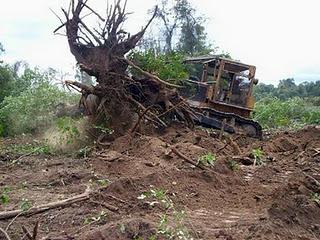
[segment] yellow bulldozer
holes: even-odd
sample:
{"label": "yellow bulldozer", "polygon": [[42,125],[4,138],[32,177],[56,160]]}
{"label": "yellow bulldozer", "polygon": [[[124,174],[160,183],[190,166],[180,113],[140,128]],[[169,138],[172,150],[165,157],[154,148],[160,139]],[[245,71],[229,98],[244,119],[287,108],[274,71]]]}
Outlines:
{"label": "yellow bulldozer", "polygon": [[206,127],[211,127],[223,130],[230,133],[244,133],[247,135],[258,138],[262,138],[262,130],[261,126],[250,118],[254,107],[255,101],[253,95],[253,87],[259,82],[255,77],[256,66],[244,64],[233,60],[217,56],[206,56],[204,57],[197,57],[187,58],[185,61],[186,64],[193,64],[202,65],[201,76],[191,76],[186,81],[196,87],[196,91],[193,95],[188,97],[188,101],[191,107],[195,110],[196,114],[194,121],[199,124]]}

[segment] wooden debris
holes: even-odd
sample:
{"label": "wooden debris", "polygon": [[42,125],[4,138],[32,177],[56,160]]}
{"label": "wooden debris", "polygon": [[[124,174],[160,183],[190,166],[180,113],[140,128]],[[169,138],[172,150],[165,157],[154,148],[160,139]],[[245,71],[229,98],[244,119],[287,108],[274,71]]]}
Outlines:
{"label": "wooden debris", "polygon": [[100,205],[113,212],[117,212],[119,209],[119,208],[104,202],[100,202],[92,200],[90,202],[95,204]]}
{"label": "wooden debris", "polygon": [[73,197],[58,201],[46,204],[33,207],[26,211],[20,210],[22,209],[0,212],[0,220],[7,219],[9,219],[17,216],[17,215],[21,216],[32,215],[36,214],[56,208],[61,207],[65,207],[74,203],[75,203],[87,200],[90,198],[91,191],[88,188],[84,193],[77,195]]}
{"label": "wooden debris", "polygon": [[3,234],[6,240],[11,240],[11,239],[6,231],[0,227],[0,231],[2,234],[2,236]]}
{"label": "wooden debris", "polygon": [[200,165],[196,162],[192,160],[183,154],[174,147],[171,149],[173,153],[174,153],[181,158],[192,165],[199,168],[203,170],[208,170],[207,168],[201,165]]}

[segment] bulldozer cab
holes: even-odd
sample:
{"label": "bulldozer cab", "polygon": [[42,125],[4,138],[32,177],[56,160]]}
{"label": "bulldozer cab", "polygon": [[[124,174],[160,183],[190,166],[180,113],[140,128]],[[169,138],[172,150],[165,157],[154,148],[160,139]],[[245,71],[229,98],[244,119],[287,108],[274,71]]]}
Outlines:
{"label": "bulldozer cab", "polygon": [[198,64],[202,65],[202,71],[201,76],[189,78],[187,81],[198,85],[198,90],[196,94],[190,98],[190,102],[194,105],[213,108],[219,111],[233,113],[245,117],[249,117],[252,111],[254,106],[253,89],[253,85],[257,84],[257,80],[255,78],[255,66],[245,64],[232,60],[216,56],[209,56],[207,57],[201,57],[189,58],[185,60],[185,63]]}

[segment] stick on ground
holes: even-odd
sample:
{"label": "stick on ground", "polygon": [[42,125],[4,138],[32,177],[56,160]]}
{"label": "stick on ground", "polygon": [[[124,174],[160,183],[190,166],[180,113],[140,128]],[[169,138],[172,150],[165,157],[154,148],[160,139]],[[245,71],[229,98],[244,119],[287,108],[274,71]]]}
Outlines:
{"label": "stick on ground", "polygon": [[0,220],[4,219],[8,219],[16,217],[18,215],[20,216],[31,215],[43,212],[52,209],[60,207],[64,207],[78,202],[84,201],[89,199],[91,191],[88,189],[83,193],[70,198],[42,205],[33,207],[26,211],[20,210],[22,209],[9,211],[0,212]]}

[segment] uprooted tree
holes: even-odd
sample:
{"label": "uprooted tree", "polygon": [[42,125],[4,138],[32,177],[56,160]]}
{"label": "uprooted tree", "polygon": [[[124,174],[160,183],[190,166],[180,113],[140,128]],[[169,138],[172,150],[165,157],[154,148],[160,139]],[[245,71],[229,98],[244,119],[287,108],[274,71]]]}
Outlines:
{"label": "uprooted tree", "polygon": [[[121,135],[128,131],[135,132],[142,123],[147,123],[154,126],[166,126],[171,120],[176,119],[192,124],[192,112],[185,100],[177,93],[176,86],[169,83],[152,74],[141,69],[124,56],[135,47],[144,34],[148,26],[156,15],[157,6],[152,17],[141,31],[133,35],[127,32],[122,29],[123,24],[127,19],[128,13],[126,13],[126,1],[122,4],[121,0],[117,0],[113,6],[107,4],[106,16],[102,17],[99,13],[87,4],[87,0],[71,0],[68,10],[62,9],[66,20],[62,21],[60,18],[61,24],[54,32],[57,33],[60,29],[65,28],[71,53],[73,54],[81,70],[96,78],[97,85],[93,86],[74,81],[66,81],[67,85],[77,89],[83,94],[80,103],[84,108],[86,114],[91,116],[95,124],[101,124],[112,128],[116,135]],[[97,28],[91,27],[84,21],[88,14],[94,15],[98,20],[99,23]],[[130,68],[140,73],[138,77],[130,75]],[[86,10],[86,15],[82,13]]]}

